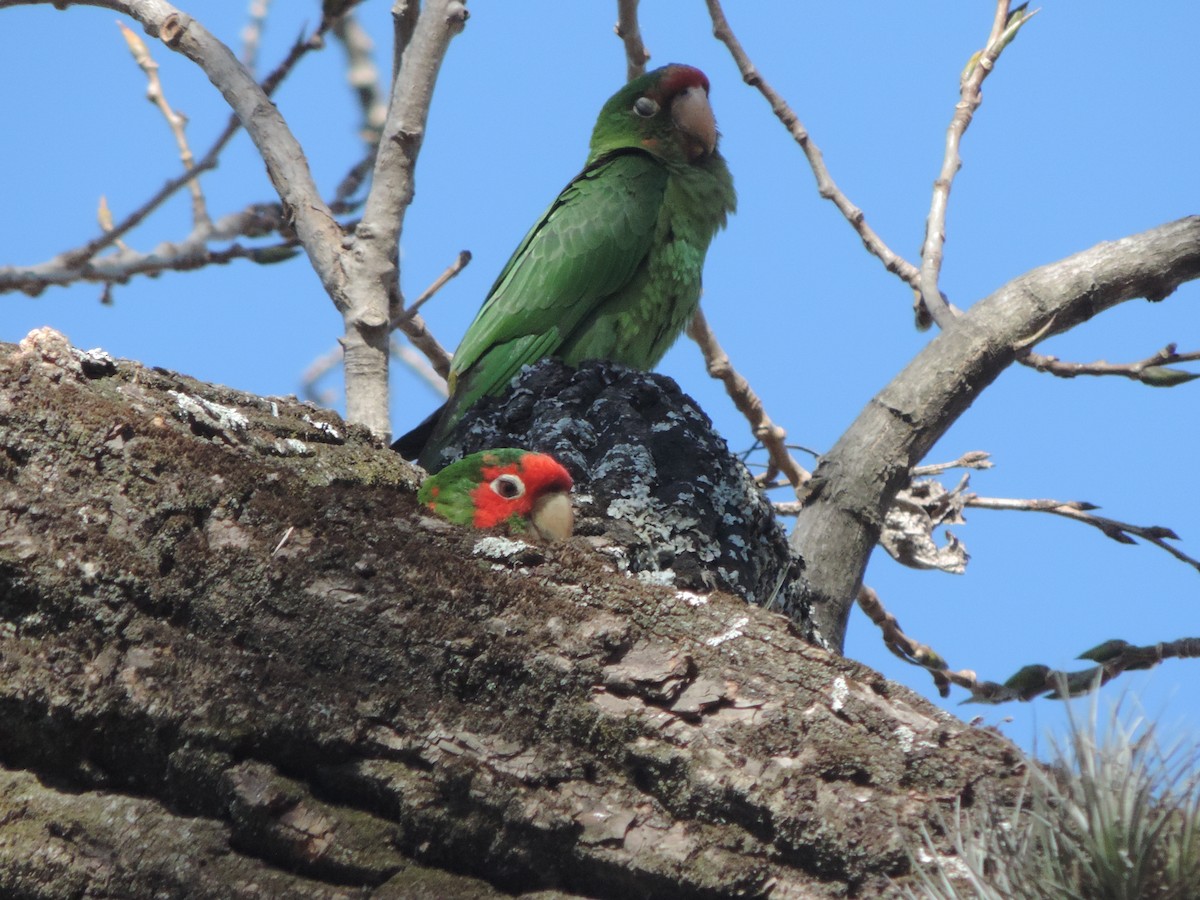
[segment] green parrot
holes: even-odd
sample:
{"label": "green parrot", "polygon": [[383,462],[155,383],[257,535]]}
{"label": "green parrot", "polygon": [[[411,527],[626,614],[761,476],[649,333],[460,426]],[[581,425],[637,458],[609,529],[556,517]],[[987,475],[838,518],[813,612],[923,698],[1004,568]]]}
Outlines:
{"label": "green parrot", "polygon": [[731,174],[717,149],[718,133],[708,97],[709,80],[698,68],[672,63],[629,82],[604,104],[594,129],[586,164],[537,221],[505,265],[452,359],[447,403],[413,431],[394,442],[393,448],[433,472],[442,466],[441,453],[456,422],[482,396],[500,393],[523,366],[552,355],[573,366],[588,358],[608,359],[642,371],[654,368],[698,308],[704,258],[711,239],[736,206]]}
{"label": "green parrot", "polygon": [[483,529],[501,526],[518,533],[532,531],[547,541],[564,540],[572,534],[574,519],[569,493],[574,482],[567,470],[551,456],[519,449],[505,448],[478,452],[458,461],[424,480],[418,491],[418,502],[452,522]]}

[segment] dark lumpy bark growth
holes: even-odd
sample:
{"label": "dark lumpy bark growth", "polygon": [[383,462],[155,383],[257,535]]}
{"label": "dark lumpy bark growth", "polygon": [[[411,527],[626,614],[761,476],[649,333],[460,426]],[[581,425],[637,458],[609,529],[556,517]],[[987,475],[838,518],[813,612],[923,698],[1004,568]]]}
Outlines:
{"label": "dark lumpy bark growth", "polygon": [[501,397],[483,399],[462,418],[444,458],[447,462],[477,451],[500,446],[516,446],[554,454],[576,478],[577,533],[596,538],[596,544],[629,571],[685,588],[729,590],[756,604],[786,612],[808,633],[802,562],[789,548],[784,531],[742,461],[732,454],[706,413],[669,378],[594,359],[575,369],[553,359],[526,368]]}

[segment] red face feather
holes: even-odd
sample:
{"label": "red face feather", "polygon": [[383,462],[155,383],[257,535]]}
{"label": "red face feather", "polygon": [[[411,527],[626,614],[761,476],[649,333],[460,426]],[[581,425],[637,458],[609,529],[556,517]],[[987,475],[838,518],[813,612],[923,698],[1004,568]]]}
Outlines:
{"label": "red face feather", "polygon": [[538,499],[546,493],[569,491],[573,484],[571,476],[563,466],[546,454],[531,453],[523,457],[517,464],[483,466],[481,470],[482,482],[470,492],[474,507],[473,525],[478,528],[491,528],[515,516],[528,517]]}

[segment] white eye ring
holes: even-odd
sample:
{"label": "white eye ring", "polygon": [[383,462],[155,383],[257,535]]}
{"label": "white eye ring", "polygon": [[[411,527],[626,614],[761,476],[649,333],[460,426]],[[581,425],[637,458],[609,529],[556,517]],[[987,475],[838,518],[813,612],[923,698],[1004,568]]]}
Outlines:
{"label": "white eye ring", "polygon": [[521,478],[513,474],[503,474],[494,479],[490,483],[491,488],[499,497],[509,500],[517,499],[525,493],[525,487]]}
{"label": "white eye ring", "polygon": [[641,96],[635,102],[633,108],[634,112],[639,116],[645,118],[650,118],[657,114],[660,108],[658,103],[649,97]]}

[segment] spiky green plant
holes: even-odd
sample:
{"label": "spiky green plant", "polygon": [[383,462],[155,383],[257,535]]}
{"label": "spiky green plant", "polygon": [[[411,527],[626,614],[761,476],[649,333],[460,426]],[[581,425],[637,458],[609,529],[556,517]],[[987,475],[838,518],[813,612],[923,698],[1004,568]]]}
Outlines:
{"label": "spiky green plant", "polygon": [[1156,739],[1153,725],[1114,709],[1102,735],[1096,706],[1094,702],[1086,724],[1071,714],[1066,742],[1052,741],[1050,766],[1031,765],[1028,778],[1015,804],[986,797],[967,810],[956,804],[952,819],[940,824],[954,846],[954,855],[943,854],[930,832],[922,830],[922,844],[911,854],[914,874],[903,888],[906,897],[993,900],[1196,900],[1200,897],[1200,746],[1194,740],[1163,748]]}

